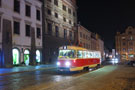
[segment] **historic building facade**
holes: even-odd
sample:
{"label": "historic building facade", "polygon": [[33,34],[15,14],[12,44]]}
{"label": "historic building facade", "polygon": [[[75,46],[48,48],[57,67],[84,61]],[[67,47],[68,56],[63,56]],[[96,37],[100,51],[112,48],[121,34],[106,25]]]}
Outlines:
{"label": "historic building facade", "polygon": [[81,25],[79,23],[78,25],[78,41],[79,45],[85,48],[90,49],[91,49],[91,32],[89,31]]}
{"label": "historic building facade", "polygon": [[23,64],[27,65],[32,64],[39,63],[41,62],[42,48],[42,9],[41,11],[42,3],[38,0],[0,0],[0,67],[7,67],[9,66]]}
{"label": "historic building facade", "polygon": [[125,33],[123,33],[117,32],[117,34],[115,38],[116,46],[116,54],[117,52],[120,56],[121,60],[134,60],[135,58],[135,28],[131,26],[130,26],[126,28]]}
{"label": "historic building facade", "polygon": [[97,41],[96,48],[97,46],[97,51],[98,49],[101,53],[102,61],[105,60],[105,53],[104,46],[104,42],[98,34],[96,34]]}
{"label": "historic building facade", "polygon": [[104,42],[99,35],[92,32],[91,32],[84,27],[82,25],[78,24],[78,45],[82,47],[86,48],[90,50],[96,50],[101,52],[102,60],[104,60]]}
{"label": "historic building facade", "polygon": [[58,52],[59,47],[65,45],[73,45],[74,43],[76,29],[77,19],[76,4],[76,0],[45,0],[44,5],[44,13],[45,17],[44,18],[45,25],[45,29],[43,41],[44,45],[44,56],[45,62],[43,63],[53,63],[57,60]]}

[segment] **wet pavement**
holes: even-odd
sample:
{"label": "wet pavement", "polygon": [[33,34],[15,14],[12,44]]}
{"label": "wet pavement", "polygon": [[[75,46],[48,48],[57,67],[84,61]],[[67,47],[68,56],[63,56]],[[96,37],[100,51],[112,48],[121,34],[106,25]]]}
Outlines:
{"label": "wet pavement", "polygon": [[11,68],[0,68],[0,76],[3,75],[12,74],[25,72],[38,70],[45,69],[56,68],[56,65],[50,64],[46,64],[48,65],[44,65],[30,66],[19,66]]}
{"label": "wet pavement", "polygon": [[67,79],[72,79],[73,75],[72,77],[72,74],[67,73],[63,73],[62,75],[57,72],[57,69],[50,69],[46,70],[42,70],[30,72],[21,73],[17,74],[10,75],[0,76],[0,90],[19,90],[25,87],[25,88],[30,86],[42,84],[40,83],[43,83],[57,82]]}
{"label": "wet pavement", "polygon": [[[56,84],[63,83],[66,81],[73,80],[77,78],[82,76],[83,77],[85,75],[91,73],[89,72],[72,72],[74,73],[65,72],[61,73],[57,72],[57,69],[49,69],[45,70],[41,70],[29,72],[20,73],[16,74],[8,75],[0,76],[0,90],[41,90],[41,87],[44,88],[49,88]],[[117,67],[114,66],[113,69],[111,66],[112,70],[110,68],[110,72]],[[85,80],[87,78],[81,78]],[[103,70],[103,76],[104,74],[105,70],[104,72]],[[56,89],[52,88],[50,90]],[[103,66],[101,69],[104,68]],[[99,68],[98,70],[100,70]],[[92,70],[91,72],[93,72]],[[48,90],[50,89],[46,89]],[[59,90],[58,88],[57,90]],[[71,87],[71,84],[70,85]]]}

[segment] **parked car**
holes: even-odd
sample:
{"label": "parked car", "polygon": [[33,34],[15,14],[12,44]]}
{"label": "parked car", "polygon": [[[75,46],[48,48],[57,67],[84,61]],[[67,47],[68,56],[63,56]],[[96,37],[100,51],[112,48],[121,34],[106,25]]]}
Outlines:
{"label": "parked car", "polygon": [[127,64],[127,65],[135,67],[135,60],[131,60],[133,61],[129,61]]}

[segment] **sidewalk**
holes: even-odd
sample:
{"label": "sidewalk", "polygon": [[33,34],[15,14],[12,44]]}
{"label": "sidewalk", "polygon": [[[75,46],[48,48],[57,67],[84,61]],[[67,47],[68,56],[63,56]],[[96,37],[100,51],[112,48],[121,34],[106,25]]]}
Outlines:
{"label": "sidewalk", "polygon": [[56,68],[56,65],[55,65],[47,64],[49,65],[45,65],[31,66],[22,66],[10,68],[0,68],[0,76],[13,74],[18,73],[28,72],[33,71],[45,69],[49,69]]}

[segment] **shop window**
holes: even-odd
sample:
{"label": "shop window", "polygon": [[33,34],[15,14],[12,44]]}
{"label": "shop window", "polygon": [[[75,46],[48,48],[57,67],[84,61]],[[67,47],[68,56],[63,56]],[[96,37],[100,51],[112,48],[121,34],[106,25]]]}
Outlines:
{"label": "shop window", "polygon": [[12,51],[13,61],[13,65],[18,65],[19,63],[20,53],[18,49],[13,49]]}
{"label": "shop window", "polygon": [[40,60],[41,56],[40,51],[38,50],[36,50],[36,61],[37,63],[41,62],[41,58]]}
{"label": "shop window", "polygon": [[30,54],[29,50],[25,50],[24,53],[24,61],[25,65],[27,65],[28,67],[30,58]]}

